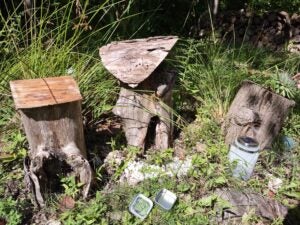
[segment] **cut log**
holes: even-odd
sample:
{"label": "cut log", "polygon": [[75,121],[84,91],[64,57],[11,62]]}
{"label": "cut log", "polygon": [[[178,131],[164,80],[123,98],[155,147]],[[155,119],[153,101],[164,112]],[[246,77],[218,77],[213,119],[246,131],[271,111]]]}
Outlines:
{"label": "cut log", "polygon": [[273,140],[279,132],[289,111],[289,109],[295,105],[294,101],[287,99],[268,90],[250,81],[244,81],[240,89],[236,95],[230,107],[223,126],[223,130],[225,135],[225,142],[228,144],[232,144],[237,137],[244,135],[256,138],[258,141],[261,149],[270,148]]}
{"label": "cut log", "polygon": [[75,81],[72,77],[59,77],[55,78],[50,78],[26,80],[12,81],[10,84],[15,104],[21,116],[21,118],[29,145],[29,157],[24,164],[27,174],[31,183],[35,198],[39,206],[44,206],[44,200],[43,193],[52,189],[55,185],[59,184],[59,179],[58,174],[63,175],[73,175],[84,185],[82,191],[83,196],[87,197],[91,181],[91,169],[86,157],[86,153],[83,130],[81,111],[81,96]]}
{"label": "cut log", "polygon": [[134,89],[124,86],[121,89],[117,103],[113,110],[114,113],[122,118],[123,125],[128,145],[139,147],[144,149],[147,141],[146,137],[149,130],[150,122],[152,118],[157,117],[154,134],[153,140],[149,140],[154,144],[154,149],[165,149],[171,146],[170,145],[172,136],[172,90],[175,79],[175,73],[171,71],[161,70],[157,69],[151,76]]}
{"label": "cut log", "polygon": [[174,46],[178,39],[176,36],[161,36],[157,37],[152,37],[144,39],[138,39],[114,42],[105,46],[101,47],[99,51],[101,59],[104,65],[108,71],[118,79],[124,83],[126,83],[131,87],[136,87],[140,83],[150,76],[150,75],[166,57],[173,46]]}

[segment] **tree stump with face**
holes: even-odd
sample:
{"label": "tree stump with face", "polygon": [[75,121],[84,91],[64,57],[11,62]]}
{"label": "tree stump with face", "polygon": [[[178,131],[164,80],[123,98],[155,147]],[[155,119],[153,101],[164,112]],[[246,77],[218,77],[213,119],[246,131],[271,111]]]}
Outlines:
{"label": "tree stump with face", "polygon": [[174,71],[168,70],[160,65],[179,38],[172,36],[165,37],[153,37],[145,39],[137,39],[112,43],[100,48],[100,56],[104,66],[121,82],[121,90],[116,105],[113,110],[114,113],[122,118],[123,127],[126,137],[128,145],[135,146],[144,149],[151,145],[156,149],[166,149],[170,146],[172,135],[172,90],[175,80],[175,75]]}
{"label": "tree stump with face", "polygon": [[259,143],[261,149],[270,148],[273,140],[278,134],[290,109],[295,105],[295,102],[274,93],[250,81],[244,81],[241,86],[232,103],[227,114],[223,128],[225,135],[225,140],[227,144],[232,144],[238,136],[248,136],[256,138]]}
{"label": "tree stump with face", "polygon": [[10,82],[12,93],[16,107],[19,111],[29,145],[28,157],[24,163],[25,171],[28,176],[27,178],[33,191],[35,199],[39,206],[44,206],[44,200],[43,193],[50,191],[60,186],[60,176],[69,176],[74,175],[77,181],[83,184],[82,195],[87,197],[91,181],[91,169],[86,157],[86,153],[81,112],[81,102],[82,98],[76,83],[72,77],[65,76],[59,77],[25,80],[19,80]]}

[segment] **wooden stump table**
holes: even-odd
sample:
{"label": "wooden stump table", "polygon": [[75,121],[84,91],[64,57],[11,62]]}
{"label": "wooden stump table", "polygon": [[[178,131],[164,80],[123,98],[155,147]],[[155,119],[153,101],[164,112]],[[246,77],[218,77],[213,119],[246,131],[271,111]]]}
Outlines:
{"label": "wooden stump table", "polygon": [[[123,125],[128,145],[139,147],[144,149],[147,144],[153,144],[155,149],[165,149],[170,146],[172,135],[172,90],[175,80],[175,72],[167,69],[160,65],[179,38],[172,36],[166,36],[164,37],[154,37],[143,39],[138,39],[116,42],[107,45],[100,48],[100,56],[104,65],[121,83],[121,90],[116,105],[113,110],[114,113],[122,118]],[[151,122],[154,123],[155,128],[151,138],[149,137]]]}
{"label": "wooden stump table", "polygon": [[74,175],[80,182],[84,184],[82,193],[85,198],[88,193],[91,181],[91,169],[86,157],[86,153],[83,130],[81,111],[81,96],[75,80],[69,76],[26,80],[18,80],[10,82],[13,97],[16,107],[19,111],[29,145],[29,157],[24,164],[36,201],[39,206],[44,206],[44,199],[42,193],[58,184],[53,181],[60,178],[56,174],[69,175]]}

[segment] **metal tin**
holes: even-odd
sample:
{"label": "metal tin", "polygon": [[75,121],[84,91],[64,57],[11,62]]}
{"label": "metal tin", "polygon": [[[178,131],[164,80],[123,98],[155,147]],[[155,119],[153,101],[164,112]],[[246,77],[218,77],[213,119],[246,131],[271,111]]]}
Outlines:
{"label": "metal tin", "polygon": [[166,189],[162,189],[162,190],[158,192],[155,198],[154,202],[160,206],[162,208],[166,210],[170,210],[173,206],[175,203],[177,199],[177,196],[172,192]]}
{"label": "metal tin", "polygon": [[129,207],[129,210],[132,214],[141,219],[144,220],[150,212],[153,206],[153,202],[148,198],[145,196],[141,194],[139,194],[135,196]]}

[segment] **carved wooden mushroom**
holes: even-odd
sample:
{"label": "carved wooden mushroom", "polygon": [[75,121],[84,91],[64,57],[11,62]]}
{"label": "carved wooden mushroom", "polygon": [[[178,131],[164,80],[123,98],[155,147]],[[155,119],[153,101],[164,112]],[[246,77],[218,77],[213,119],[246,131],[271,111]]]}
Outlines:
{"label": "carved wooden mushroom", "polygon": [[295,102],[274,93],[250,81],[244,81],[234,99],[230,107],[223,125],[223,130],[226,136],[225,140],[227,144],[233,143],[236,138],[244,135],[256,138],[258,141],[261,149],[270,148],[273,140],[278,134],[290,109],[295,105]]}
{"label": "carved wooden mushroom", "polygon": [[[122,118],[123,125],[128,145],[140,147],[144,149],[146,144],[154,144],[154,148],[159,149],[167,149],[170,145],[172,134],[172,115],[171,111],[172,101],[172,90],[175,79],[175,73],[165,68],[159,66],[168,54],[179,38],[172,36],[161,36],[142,39],[138,39],[116,42],[107,45],[100,48],[100,56],[103,63],[107,70],[113,74],[121,83],[121,89],[117,103],[113,110],[114,113]],[[150,132],[151,123],[154,123],[155,128],[153,140],[147,140]]]}
{"label": "carved wooden mushroom", "polygon": [[36,201],[40,207],[44,206],[44,200],[43,193],[54,185],[55,180],[58,180],[57,174],[70,175],[74,175],[80,182],[84,184],[82,191],[83,196],[87,197],[91,181],[91,169],[86,157],[86,153],[83,130],[81,111],[81,96],[75,80],[69,76],[58,77],[26,80],[21,80],[11,81],[10,85],[15,105],[19,111],[29,145],[29,157],[24,162],[27,182],[29,179]]}

